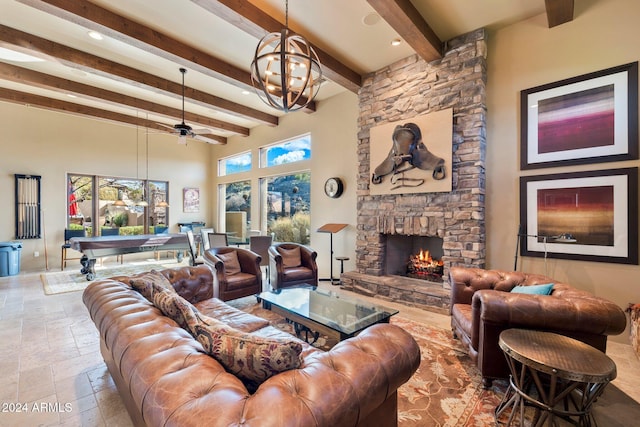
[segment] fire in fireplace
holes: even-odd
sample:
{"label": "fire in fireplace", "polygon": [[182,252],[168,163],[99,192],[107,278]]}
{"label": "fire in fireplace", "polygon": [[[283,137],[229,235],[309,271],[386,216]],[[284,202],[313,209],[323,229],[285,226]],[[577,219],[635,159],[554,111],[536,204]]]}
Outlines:
{"label": "fire in fireplace", "polygon": [[407,276],[409,277],[427,280],[435,280],[439,281],[442,280],[444,265],[443,261],[434,259],[428,250],[420,250],[420,252],[410,256],[409,262],[407,264]]}
{"label": "fire in fireplace", "polygon": [[385,262],[386,274],[403,276],[437,282],[441,282],[444,268],[441,260],[443,255],[443,239],[438,237],[416,236],[399,235],[384,235],[386,241]]}

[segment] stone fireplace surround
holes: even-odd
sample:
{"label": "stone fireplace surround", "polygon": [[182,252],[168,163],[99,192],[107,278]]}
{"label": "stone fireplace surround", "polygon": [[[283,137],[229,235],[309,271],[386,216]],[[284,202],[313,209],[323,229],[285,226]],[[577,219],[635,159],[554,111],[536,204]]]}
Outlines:
{"label": "stone fireplace surround", "polygon": [[[356,270],[341,274],[342,287],[364,294],[434,311],[447,312],[449,305],[448,269],[452,266],[485,267],[485,204],[486,94],[486,35],[484,29],[479,29],[446,42],[443,59],[427,63],[413,55],[365,77],[359,97],[358,168],[357,183],[358,189],[356,259]],[[448,171],[452,178],[452,191],[444,193],[428,193],[371,195],[369,191],[371,172],[369,161],[369,134],[372,126],[406,119],[453,107],[453,163]],[[385,257],[387,235],[397,235],[436,237],[442,238],[444,274],[442,283],[433,283],[422,280],[387,274]]]}

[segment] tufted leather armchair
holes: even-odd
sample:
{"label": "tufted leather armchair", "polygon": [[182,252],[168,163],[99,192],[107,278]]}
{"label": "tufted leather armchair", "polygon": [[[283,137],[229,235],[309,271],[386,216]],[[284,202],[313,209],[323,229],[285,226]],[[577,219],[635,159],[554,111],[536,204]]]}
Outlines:
{"label": "tufted leather armchair", "polygon": [[[450,271],[451,297],[450,313],[453,333],[467,348],[470,356],[480,369],[485,387],[491,387],[492,379],[508,377],[509,372],[506,360],[498,344],[500,332],[510,328],[531,329],[552,332],[577,339],[605,352],[608,335],[622,334],[627,324],[623,310],[614,303],[545,276],[499,270],[486,270],[475,268],[452,267]],[[554,283],[551,295],[538,295],[514,293],[509,292],[516,286],[527,286]]]}
{"label": "tufted leather armchair", "polygon": [[[318,286],[318,268],[316,262],[317,252],[307,246],[296,243],[286,242],[272,244],[269,249],[269,263],[270,281],[271,287],[275,290],[288,287],[305,284],[313,286]],[[299,251],[298,261],[293,262],[287,261],[296,257],[292,255],[286,255]]]}
{"label": "tufted leather armchair", "polygon": [[[262,272],[260,267],[261,257],[256,253],[246,249],[226,246],[214,247],[205,251],[204,257],[205,263],[209,265],[214,271],[214,297],[226,301],[252,295],[257,295],[262,292]],[[233,253],[237,254],[237,264],[235,271],[225,258]]]}

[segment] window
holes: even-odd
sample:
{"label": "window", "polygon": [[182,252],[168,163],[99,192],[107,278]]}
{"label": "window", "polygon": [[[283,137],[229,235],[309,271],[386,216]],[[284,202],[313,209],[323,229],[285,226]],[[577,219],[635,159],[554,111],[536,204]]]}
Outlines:
{"label": "window", "polygon": [[250,171],[252,166],[252,157],[251,152],[247,152],[218,160],[218,176],[224,176],[242,172]]}
{"label": "window", "polygon": [[225,204],[224,209],[225,227],[229,244],[248,243],[249,237],[249,231],[251,227],[251,182],[247,180],[226,184],[223,186]]}
{"label": "window", "polygon": [[311,210],[310,197],[310,171],[293,174],[266,178],[261,179],[261,186],[266,193],[265,202],[266,200],[267,233],[274,235],[274,241],[285,241],[309,244],[310,240],[310,214]]}
{"label": "window", "polygon": [[95,212],[93,208],[93,177],[82,175],[67,175],[67,228],[74,229],[80,229],[85,228],[87,235],[92,235],[92,220],[95,216]]}
{"label": "window", "polygon": [[[135,235],[153,233],[153,226],[166,224],[168,220],[168,206],[165,202],[168,198],[168,181],[149,181],[134,179],[78,175],[69,174],[67,178],[67,223],[69,228],[84,228],[87,235],[103,235],[104,230],[124,235]],[[140,203],[144,201],[148,202],[148,208]],[[149,215],[145,221],[145,214]],[[144,196],[149,193],[149,197]]]}
{"label": "window", "polygon": [[261,167],[268,167],[291,163],[310,159],[311,153],[311,139],[310,134],[306,134],[306,135],[287,141],[274,144],[260,149]]}

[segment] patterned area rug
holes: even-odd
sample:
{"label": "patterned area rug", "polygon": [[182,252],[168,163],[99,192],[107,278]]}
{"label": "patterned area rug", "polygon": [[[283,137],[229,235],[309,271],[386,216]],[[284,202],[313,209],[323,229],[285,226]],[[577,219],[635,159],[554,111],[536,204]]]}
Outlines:
{"label": "patterned area rug", "polygon": [[[488,390],[483,389],[479,372],[457,340],[453,339],[451,331],[423,324],[394,315],[390,322],[409,332],[421,347],[421,364],[412,378],[399,389],[398,416],[400,427],[446,426],[453,427],[467,426],[472,427],[495,425],[494,410],[499,403],[507,387],[507,381],[494,381],[493,387]],[[237,308],[268,320],[272,325],[293,334],[293,327],[278,315],[262,308],[253,297],[226,302]],[[328,349],[335,343],[328,342],[322,335],[314,345],[319,348]]]}
{"label": "patterned area rug", "polygon": [[[84,290],[91,282],[87,280],[85,275],[80,272],[80,267],[78,264],[78,269],[43,273],[40,275],[45,294],[50,295]],[[161,269],[179,267],[188,265],[188,259],[183,260],[180,264],[174,259],[168,259],[163,261],[149,260],[144,260],[117,265],[99,266],[95,266],[96,278],[93,280],[98,280],[120,275],[128,275],[153,269]]]}

